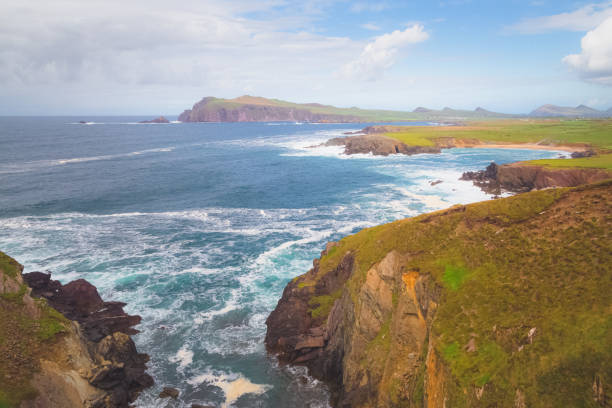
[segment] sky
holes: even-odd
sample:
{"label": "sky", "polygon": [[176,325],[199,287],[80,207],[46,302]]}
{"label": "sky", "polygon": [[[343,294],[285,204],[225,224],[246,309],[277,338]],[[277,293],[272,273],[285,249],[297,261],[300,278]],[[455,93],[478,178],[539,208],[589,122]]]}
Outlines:
{"label": "sky", "polygon": [[282,0],[181,0],[1,0],[0,5],[0,115],[170,115],[180,113],[205,96],[231,98],[246,94],[302,102],[315,102],[347,107],[411,110],[417,107],[472,109],[479,107],[507,113],[526,113],[545,103],[570,106],[583,104],[600,109],[612,108],[612,1],[520,0],[489,1],[463,0],[414,1]]}

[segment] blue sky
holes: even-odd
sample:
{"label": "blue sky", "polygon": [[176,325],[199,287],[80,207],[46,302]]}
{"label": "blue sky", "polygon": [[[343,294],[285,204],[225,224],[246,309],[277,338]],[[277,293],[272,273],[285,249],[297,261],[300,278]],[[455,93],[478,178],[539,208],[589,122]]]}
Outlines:
{"label": "blue sky", "polygon": [[299,102],[318,102],[336,105],[411,110],[418,106],[473,109],[478,106],[503,112],[524,113],[546,103],[575,106],[583,103],[603,110],[612,107],[612,1],[594,2],[537,0],[525,1],[480,1],[472,0],[410,1],[282,0],[246,1],[183,0],[179,5],[169,1],[67,0],[41,1],[4,0],[0,7],[0,114],[177,114],[204,96],[234,97],[245,94],[279,98]]}

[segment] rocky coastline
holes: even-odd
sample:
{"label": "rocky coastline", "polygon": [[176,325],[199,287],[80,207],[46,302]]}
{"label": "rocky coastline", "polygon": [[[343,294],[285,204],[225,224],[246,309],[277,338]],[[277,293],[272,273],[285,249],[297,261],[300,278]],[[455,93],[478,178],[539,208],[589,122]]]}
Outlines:
{"label": "rocky coastline", "polygon": [[[49,273],[34,272],[22,275],[23,266],[0,252],[0,305],[3,313],[2,322],[5,328],[11,327],[11,321],[19,321],[29,329],[10,328],[9,333],[15,344],[0,343],[1,360],[8,359],[0,370],[0,376],[5,376],[4,383],[0,387],[0,401],[8,406],[58,408],[80,407],[97,408],[128,407],[137,397],[141,391],[153,385],[153,379],[145,372],[149,356],[138,352],[131,336],[139,332],[132,327],[140,322],[140,316],[129,315],[123,311],[124,302],[105,302],[99,295],[96,288],[83,278],[64,285],[52,279]],[[31,348],[22,348],[23,344],[30,344]]]}

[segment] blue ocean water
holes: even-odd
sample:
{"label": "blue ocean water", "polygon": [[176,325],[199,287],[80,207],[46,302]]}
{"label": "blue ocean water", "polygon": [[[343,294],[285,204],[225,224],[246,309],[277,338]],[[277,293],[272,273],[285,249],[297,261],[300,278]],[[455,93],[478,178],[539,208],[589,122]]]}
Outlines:
{"label": "blue ocean water", "polygon": [[[304,369],[281,367],[264,350],[265,320],[290,279],[308,270],[326,242],[377,224],[433,210],[489,198],[469,182],[457,180],[463,171],[481,169],[492,161],[503,163],[528,159],[558,157],[559,152],[545,151],[482,149],[449,149],[438,155],[373,157],[368,155],[344,156],[338,147],[311,147],[367,124],[206,123],[136,124],[141,118],[95,118],[91,124],[78,124],[82,118],[0,118],[0,249],[24,263],[26,271],[47,270],[64,283],[82,277],[95,284],[105,299],[128,302],[127,312],[142,315],[141,334],[134,337],[140,351],[151,355],[150,371],[157,384],[138,399],[137,407],[190,407],[192,403],[224,407],[326,407],[328,395],[324,385],[308,377]],[[163,386],[177,387],[181,392],[178,401],[158,400],[157,395]]]}

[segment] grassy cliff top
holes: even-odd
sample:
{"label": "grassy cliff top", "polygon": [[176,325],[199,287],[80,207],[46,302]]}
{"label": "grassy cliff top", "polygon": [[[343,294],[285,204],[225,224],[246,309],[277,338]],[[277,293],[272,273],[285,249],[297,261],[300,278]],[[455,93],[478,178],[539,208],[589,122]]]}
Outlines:
{"label": "grassy cliff top", "polygon": [[[511,406],[517,389],[523,390],[528,406],[596,406],[592,394],[593,383],[597,377],[609,387],[612,376],[612,300],[610,294],[612,278],[612,216],[608,208],[612,199],[612,181],[582,187],[544,190],[449,209],[366,229],[343,239],[320,260],[319,277],[331,272],[349,250],[355,255],[355,268],[345,287],[355,301],[369,269],[393,249],[407,256],[403,270],[430,275],[442,289],[442,296],[430,335],[440,356],[452,374],[449,406]],[[487,387],[480,401],[469,401],[472,387]],[[319,307],[312,312],[324,316],[330,310],[320,298]],[[341,295],[333,293],[327,304]],[[305,280],[302,285],[315,285]]]}
{"label": "grassy cliff top", "polygon": [[553,168],[598,168],[612,170],[612,154],[604,154],[598,156],[585,158],[567,159],[546,159],[526,161],[525,164],[529,164]]}

